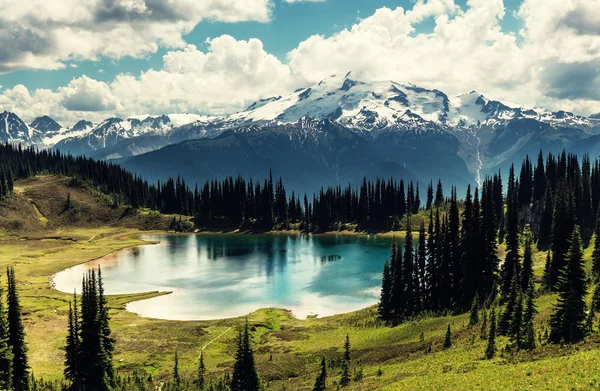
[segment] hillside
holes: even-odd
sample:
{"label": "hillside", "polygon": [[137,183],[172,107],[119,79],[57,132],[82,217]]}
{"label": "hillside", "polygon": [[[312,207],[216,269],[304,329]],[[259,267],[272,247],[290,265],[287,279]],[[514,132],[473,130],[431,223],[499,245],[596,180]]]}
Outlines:
{"label": "hillside", "polygon": [[[502,351],[508,340],[503,337],[497,340],[499,354],[492,360],[482,360],[486,342],[479,339],[480,326],[468,327],[468,314],[433,318],[423,317],[393,328],[385,326],[377,320],[375,308],[368,308],[357,312],[320,319],[297,320],[285,311],[273,309],[260,310],[248,316],[254,339],[257,362],[263,380],[269,382],[271,390],[311,390],[318,371],[321,356],[325,356],[330,366],[329,388],[334,389],[339,377],[339,366],[344,338],[348,334],[352,342],[352,368],[364,367],[364,379],[359,382],[351,382],[348,390],[476,390],[485,389],[504,390],[533,389],[560,390],[588,390],[598,386],[596,373],[600,339],[597,333],[578,344],[564,346],[541,343],[535,351],[512,354]],[[137,228],[152,227],[151,221],[169,222],[169,217],[139,215],[123,217],[124,208],[110,209],[109,200],[85,187],[71,188],[67,178],[40,177],[16,182],[17,194],[0,204],[2,231],[0,235],[0,267],[15,264],[22,299],[32,368],[36,375],[51,379],[61,376],[66,325],[69,295],[52,290],[48,277],[64,268],[99,257],[125,247],[143,244],[135,237],[142,232]],[[115,364],[118,373],[125,374],[140,370],[157,378],[168,378],[171,374],[173,355],[177,350],[183,374],[190,377],[196,369],[198,353],[203,348],[210,378],[216,378],[233,365],[235,331],[244,319],[194,322],[165,321],[140,318],[124,310],[124,303],[158,294],[154,294],[113,296],[109,298],[114,336],[117,340]],[[555,299],[553,295],[542,295],[536,301],[539,312],[536,318],[536,328],[541,338]],[[79,206],[82,218],[74,221],[61,212],[68,193],[74,204]],[[546,253],[536,251],[534,255],[536,282],[540,280]],[[453,331],[453,346],[446,350],[442,345],[448,323]],[[592,248],[587,248],[585,257],[589,260]]]}
{"label": "hillside", "polygon": [[[15,187],[15,193],[7,199],[0,201],[0,230],[4,230],[9,236],[15,235],[24,236],[31,234],[38,235],[63,229],[76,228],[92,229],[98,227],[117,227],[147,230],[163,230],[167,229],[172,220],[172,216],[165,216],[145,210],[133,213],[131,209],[125,205],[116,206],[113,199],[109,196],[100,192],[89,185],[78,182],[65,177],[47,176],[41,176],[18,181]],[[68,197],[70,201],[70,207],[66,206]]]}

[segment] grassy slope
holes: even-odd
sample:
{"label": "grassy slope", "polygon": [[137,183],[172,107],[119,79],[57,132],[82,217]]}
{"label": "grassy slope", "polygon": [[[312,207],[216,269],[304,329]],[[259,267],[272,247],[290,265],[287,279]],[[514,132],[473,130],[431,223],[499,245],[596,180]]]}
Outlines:
{"label": "grassy slope", "polygon": [[[596,334],[583,343],[569,347],[542,346],[534,352],[502,357],[501,353],[492,361],[482,360],[485,343],[479,339],[479,328],[467,328],[467,315],[424,319],[393,328],[383,327],[376,321],[374,307],[353,313],[321,319],[296,320],[283,310],[266,309],[250,314],[248,318],[253,327],[257,359],[263,379],[271,381],[271,389],[280,390],[285,382],[287,390],[311,390],[321,355],[334,362],[342,356],[341,348],[346,333],[351,336],[354,363],[362,362],[365,375],[363,382],[350,384],[349,390],[410,390],[433,389],[455,390],[476,389],[515,390],[539,389],[556,390],[587,390],[598,386],[597,366],[600,359],[600,338]],[[167,225],[171,218],[147,214],[127,216],[122,209],[113,210],[109,207],[110,201],[85,189],[70,189],[66,187],[67,180],[47,177],[20,182],[17,196],[0,204],[0,267],[15,264],[24,309],[31,364],[36,375],[53,378],[61,374],[69,295],[52,290],[48,278],[59,270],[141,242],[136,236],[142,228],[160,229]],[[242,319],[200,322],[183,322],[143,319],[125,311],[123,306],[130,301],[159,294],[155,292],[141,295],[110,296],[112,324],[117,343],[115,363],[120,373],[142,368],[154,375],[168,376],[174,352],[178,351],[184,372],[193,373],[200,349],[206,345],[205,355],[211,376],[217,376],[231,367],[236,327],[242,323]],[[538,331],[544,327],[555,299],[551,294],[538,298]],[[84,217],[71,221],[72,216],[62,216],[62,207],[68,191]],[[443,335],[449,323],[454,333],[454,346],[448,350],[442,350]],[[545,254],[536,252],[536,276],[541,277]],[[330,386],[338,379],[338,368],[330,370]],[[498,346],[500,351],[507,341],[499,337]],[[426,339],[420,343],[421,331]],[[432,354],[426,353],[431,344]],[[379,367],[383,376],[376,375]]]}

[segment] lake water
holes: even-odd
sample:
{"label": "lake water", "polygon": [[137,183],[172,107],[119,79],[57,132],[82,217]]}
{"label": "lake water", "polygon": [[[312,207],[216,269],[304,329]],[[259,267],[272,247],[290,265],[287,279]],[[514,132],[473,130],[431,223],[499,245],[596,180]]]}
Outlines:
{"label": "lake water", "polygon": [[376,303],[379,297],[382,268],[389,255],[390,239],[371,235],[273,235],[202,234],[198,235],[147,235],[143,239],[160,242],[160,244],[142,246],[117,252],[106,257],[62,271],[54,276],[55,289],[65,292],[81,291],[81,277],[89,268],[101,265],[106,294],[137,293],[151,291],[172,291],[172,294],[128,304],[128,310],[146,317],[180,320],[201,320],[226,318],[246,315],[258,309],[272,307],[288,309],[298,318],[303,319],[310,315],[326,316],[357,310]]}

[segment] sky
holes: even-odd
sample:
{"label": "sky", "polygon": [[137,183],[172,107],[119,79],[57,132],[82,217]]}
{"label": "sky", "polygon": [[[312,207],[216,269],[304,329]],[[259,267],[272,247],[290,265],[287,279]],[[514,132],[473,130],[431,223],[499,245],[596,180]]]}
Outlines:
{"label": "sky", "polygon": [[298,88],[309,86],[328,76],[352,71],[353,77],[371,81],[389,80],[442,90],[452,96],[475,90],[489,98],[531,107],[568,110],[584,116],[600,112],[600,0],[200,0],[3,0],[0,24],[0,110],[14,111],[27,122],[46,113],[67,126],[81,119],[96,121],[112,116],[122,117],[182,113],[218,116],[242,110],[257,99],[289,93]]}

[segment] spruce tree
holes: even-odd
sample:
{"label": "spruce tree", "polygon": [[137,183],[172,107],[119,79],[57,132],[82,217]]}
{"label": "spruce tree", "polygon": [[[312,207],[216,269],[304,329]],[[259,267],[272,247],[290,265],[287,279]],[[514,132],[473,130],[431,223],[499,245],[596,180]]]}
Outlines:
{"label": "spruce tree", "polygon": [[600,213],[597,213],[597,218],[594,233],[594,249],[592,255],[592,277],[597,280],[600,280]]}
{"label": "spruce tree", "polygon": [[486,359],[491,359],[495,356],[496,348],[495,340],[496,338],[496,316],[495,307],[493,307],[490,318],[490,327],[488,335],[488,341],[486,349],[485,354]]}
{"label": "spruce tree", "polygon": [[[513,323],[515,312],[519,304],[520,294],[520,285],[517,279],[517,274],[516,271],[513,275],[512,282],[509,290],[508,295],[506,306],[498,324],[498,330],[500,335],[508,335],[511,330],[511,326]],[[520,322],[520,319],[516,320]]]}
{"label": "spruce tree", "polygon": [[563,180],[557,188],[555,205],[552,232],[551,251],[552,249],[552,258],[548,275],[551,290],[556,290],[561,271],[565,267],[567,254],[571,245],[570,241],[573,233],[574,223],[574,213],[570,194]]}
{"label": "spruce tree", "polygon": [[200,355],[198,368],[197,370],[196,383],[198,390],[202,391],[205,389],[206,385],[206,367],[204,362],[203,351],[201,351]]}
{"label": "spruce tree", "polygon": [[579,228],[575,227],[571,239],[571,246],[566,259],[567,263],[561,272],[557,286],[559,295],[558,302],[550,319],[550,325],[551,329],[549,338],[551,342],[558,343],[562,340],[569,342],[576,342],[581,340],[585,334],[585,326],[584,326],[586,307],[585,300],[586,292],[585,273],[583,265],[583,256]]}
{"label": "spruce tree", "polygon": [[476,293],[472,303],[470,311],[469,326],[473,326],[478,324],[479,322],[479,297],[477,293]]}
{"label": "spruce tree", "polygon": [[444,343],[443,345],[444,349],[449,349],[452,345],[452,335],[450,325],[448,325],[447,330],[445,336]]}
{"label": "spruce tree", "polygon": [[389,261],[386,261],[384,267],[382,279],[382,286],[380,299],[379,303],[378,308],[379,317],[383,320],[390,320],[392,316],[392,291],[393,277],[390,270],[390,265]]}
{"label": "spruce tree", "polygon": [[179,364],[178,353],[176,352],[174,357],[174,361],[173,374],[172,374],[175,390],[179,390],[181,386],[181,378],[179,370]]}
{"label": "spruce tree", "polygon": [[237,343],[237,348],[233,373],[230,386],[231,391],[257,391],[262,390],[262,384],[255,364],[254,355],[250,339],[251,338],[250,334],[248,321],[247,320],[244,329],[239,332]]}
{"label": "spruce tree", "polygon": [[483,313],[483,317],[480,334],[480,338],[483,340],[487,339],[487,335],[488,321],[487,311],[484,310]]}
{"label": "spruce tree", "polygon": [[0,389],[7,390],[12,386],[12,371],[13,353],[9,342],[10,338],[8,321],[4,303],[4,290],[0,284]]}
{"label": "spruce tree", "polygon": [[519,244],[518,210],[517,189],[514,176],[514,167],[511,166],[509,178],[507,198],[506,227],[506,237],[507,253],[502,267],[501,282],[502,301],[505,302],[510,294],[512,280],[514,275],[518,278],[520,271],[520,257],[518,252]]}
{"label": "spruce tree", "polygon": [[342,371],[340,380],[340,384],[344,387],[349,385],[351,379],[350,374],[351,349],[349,336],[348,334],[345,339],[344,348],[344,355],[342,361]]}
{"label": "spruce tree", "polygon": [[16,281],[14,267],[7,268],[8,284],[8,315],[9,337],[9,345],[12,346],[13,360],[12,364],[13,378],[12,388],[16,391],[28,391],[30,384],[29,369],[27,353],[28,349],[25,340],[25,333],[22,321],[22,316],[20,303],[16,285]]}
{"label": "spruce tree", "polygon": [[530,284],[533,280],[534,275],[533,274],[533,264],[531,244],[531,240],[528,238],[525,244],[525,248],[523,258],[523,262],[521,274],[521,290],[524,292],[528,290]]}
{"label": "spruce tree", "polygon": [[539,229],[537,234],[538,242],[537,246],[539,250],[547,250],[550,245],[552,231],[554,210],[553,205],[552,193],[550,188],[547,188],[544,197],[544,204],[540,221]]}
{"label": "spruce tree", "polygon": [[525,309],[523,314],[523,318],[522,325],[523,323],[522,339],[520,348],[530,350],[535,349],[536,346],[535,335],[534,319],[537,312],[534,302],[535,294],[535,290],[533,281],[531,281],[528,288],[526,292],[525,305]]}
{"label": "spruce tree", "polygon": [[595,287],[592,299],[592,306],[596,312],[600,311],[600,283]]}
{"label": "spruce tree", "polygon": [[326,389],[327,377],[327,367],[325,358],[323,355],[321,362],[321,370],[315,382],[313,389],[313,391],[323,391]]}

